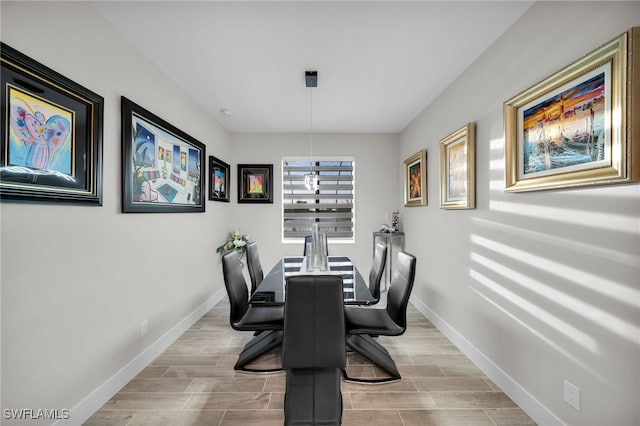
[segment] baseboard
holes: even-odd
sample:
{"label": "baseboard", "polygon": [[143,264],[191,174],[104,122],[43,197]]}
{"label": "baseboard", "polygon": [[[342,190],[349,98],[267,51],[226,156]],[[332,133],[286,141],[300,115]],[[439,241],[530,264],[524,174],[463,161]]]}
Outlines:
{"label": "baseboard", "polygon": [[552,426],[565,424],[498,366],[471,343],[462,335],[416,297],[412,296],[410,300],[416,309],[421,313],[451,341],[462,352],[481,370],[526,413],[538,424]]}
{"label": "baseboard", "polygon": [[69,418],[55,422],[54,426],[78,426],[87,420],[125,385],[138,374],[179,337],[221,300],[227,295],[224,288],[215,294],[182,320],[116,373],[105,382],[99,386],[79,403],[71,409]]}

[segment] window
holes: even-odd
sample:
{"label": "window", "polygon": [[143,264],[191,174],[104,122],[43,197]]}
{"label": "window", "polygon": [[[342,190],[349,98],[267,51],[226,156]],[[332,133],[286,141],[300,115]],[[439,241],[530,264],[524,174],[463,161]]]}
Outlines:
{"label": "window", "polygon": [[[354,242],[354,158],[326,159],[313,161],[298,158],[296,159],[283,159],[283,241],[298,241],[311,233],[313,223],[318,223],[320,232],[325,232],[328,238],[334,241]],[[305,185],[305,176],[310,174],[317,175],[318,181],[317,189],[308,189]]]}

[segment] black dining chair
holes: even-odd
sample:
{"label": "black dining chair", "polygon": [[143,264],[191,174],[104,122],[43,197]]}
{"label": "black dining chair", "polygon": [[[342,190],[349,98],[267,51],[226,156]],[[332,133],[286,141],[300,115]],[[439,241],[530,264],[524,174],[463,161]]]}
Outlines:
{"label": "black dining chair", "polygon": [[[307,256],[307,243],[311,243],[312,241],[312,236],[310,235],[306,236],[305,235],[305,240],[303,250],[303,256]],[[327,248],[327,256],[329,255],[328,248],[328,244],[327,235],[325,234],[324,233],[325,245]]]}
{"label": "black dining chair", "polygon": [[255,293],[258,286],[263,280],[264,276],[258,252],[258,247],[255,241],[247,243],[246,248],[247,265],[251,283],[251,294]]}
{"label": "black dining chair", "polygon": [[282,366],[286,371],[285,408],[285,425],[340,425],[342,416],[341,371],[345,368],[346,362],[345,331],[342,277],[333,275],[302,275],[287,278],[286,285],[284,332],[282,355]]}
{"label": "black dining chair", "polygon": [[401,378],[393,359],[385,348],[375,340],[373,336],[398,336],[404,333],[407,327],[406,311],[415,279],[416,257],[401,250],[398,255],[395,269],[387,295],[387,303],[385,309],[349,306],[345,307],[346,341],[348,348],[361,355],[388,373],[391,377],[378,379],[362,379],[348,377],[345,372],[345,379],[366,382],[377,382],[397,380]]}
{"label": "black dining chair", "polygon": [[369,289],[372,296],[375,300],[372,304],[378,303],[380,299],[380,286],[384,271],[387,255],[387,246],[383,244],[377,243],[375,247],[374,256],[369,275]]}
{"label": "black dining chair", "polygon": [[280,306],[250,306],[249,301],[249,292],[242,271],[243,266],[240,260],[240,252],[233,250],[223,255],[222,259],[223,273],[225,285],[230,304],[230,325],[234,330],[243,331],[261,332],[254,337],[250,342],[246,344],[239,356],[235,366],[235,370],[254,371],[270,371],[281,370],[281,368],[265,370],[258,370],[247,368],[246,365],[271,349],[280,345],[282,341],[284,317],[284,308]]}

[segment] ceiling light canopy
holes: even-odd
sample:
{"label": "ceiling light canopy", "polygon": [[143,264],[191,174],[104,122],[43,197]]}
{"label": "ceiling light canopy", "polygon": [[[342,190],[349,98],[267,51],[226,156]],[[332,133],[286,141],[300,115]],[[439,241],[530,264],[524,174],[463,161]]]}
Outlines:
{"label": "ceiling light canopy", "polygon": [[317,87],[318,73],[317,71],[306,71],[305,73],[305,77],[306,87]]}

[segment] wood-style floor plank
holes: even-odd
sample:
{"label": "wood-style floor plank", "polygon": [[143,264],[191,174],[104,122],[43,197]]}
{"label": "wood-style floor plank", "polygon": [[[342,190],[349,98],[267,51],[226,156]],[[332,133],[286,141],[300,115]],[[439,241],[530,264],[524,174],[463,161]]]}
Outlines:
{"label": "wood-style floor plank", "polygon": [[[233,370],[239,352],[253,334],[234,331],[229,325],[229,304],[226,300],[219,303],[200,319],[136,377],[127,384],[86,422],[85,426],[252,426],[281,426],[284,421],[285,372],[267,373],[246,373]],[[343,426],[456,426],[461,425],[484,426],[531,425],[536,424],[437,329],[411,305],[408,312],[408,330],[403,336],[395,337],[380,336],[379,340],[391,353],[403,378],[399,381],[379,384],[365,384],[343,380]],[[350,377],[385,377],[385,373],[355,353],[347,353],[347,372]],[[281,354],[277,348],[250,364],[257,368],[271,368],[280,366]]]}

